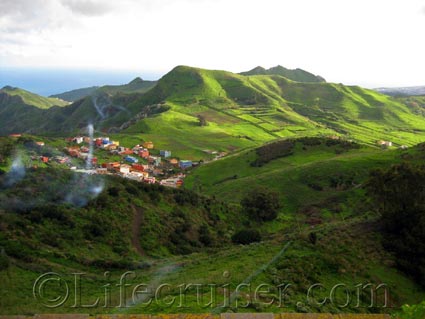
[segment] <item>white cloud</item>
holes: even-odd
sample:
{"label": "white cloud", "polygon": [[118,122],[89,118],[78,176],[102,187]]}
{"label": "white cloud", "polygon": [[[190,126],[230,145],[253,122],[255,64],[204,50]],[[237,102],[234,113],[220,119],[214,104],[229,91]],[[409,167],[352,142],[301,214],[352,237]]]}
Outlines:
{"label": "white cloud", "polygon": [[425,73],[423,58],[425,50],[421,40],[425,24],[422,1],[382,0],[369,1],[307,0],[290,1],[272,0],[128,0],[117,1],[82,0],[0,0],[0,64],[23,66],[45,66],[134,69],[158,72],[166,72],[176,65],[183,64],[209,68],[226,69],[239,72],[260,65],[268,67],[280,64],[291,68],[300,67],[323,76],[331,81],[362,84],[371,86],[424,84],[421,76]]}

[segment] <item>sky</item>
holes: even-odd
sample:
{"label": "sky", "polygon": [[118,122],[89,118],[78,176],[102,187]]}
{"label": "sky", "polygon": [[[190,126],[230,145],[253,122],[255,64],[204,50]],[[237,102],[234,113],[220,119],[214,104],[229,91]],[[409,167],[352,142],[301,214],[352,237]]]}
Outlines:
{"label": "sky", "polygon": [[115,71],[148,74],[150,78],[159,77],[178,65],[186,65],[212,69],[222,69],[234,72],[246,71],[260,65],[267,68],[277,65],[282,65],[289,68],[301,68],[324,77],[327,81],[369,87],[425,85],[425,0],[119,0],[0,0],[0,68],[91,70]]}

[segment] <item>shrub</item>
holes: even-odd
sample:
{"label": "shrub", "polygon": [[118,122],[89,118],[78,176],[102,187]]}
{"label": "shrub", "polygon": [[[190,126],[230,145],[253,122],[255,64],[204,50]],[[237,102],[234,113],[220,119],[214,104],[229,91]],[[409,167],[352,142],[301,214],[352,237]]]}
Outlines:
{"label": "shrub", "polygon": [[251,166],[256,167],[260,167],[275,159],[288,156],[293,154],[293,149],[295,145],[294,140],[284,140],[264,145],[260,147],[256,150],[257,155],[257,159],[251,163]]}
{"label": "shrub", "polygon": [[233,243],[245,245],[248,244],[261,241],[261,235],[257,230],[251,229],[245,229],[235,233],[232,237],[232,241]]}
{"label": "shrub", "polygon": [[241,203],[242,207],[249,217],[257,221],[269,221],[275,219],[281,206],[280,205],[278,194],[265,188],[256,188],[251,191],[242,199]]}
{"label": "shrub", "polygon": [[425,167],[414,167],[407,164],[400,164],[392,167],[386,171],[379,170],[372,172],[367,184],[368,193],[373,200],[374,208],[381,213],[381,222],[384,227],[384,246],[395,253],[397,258],[398,267],[416,278],[419,283],[425,286],[425,267],[423,267],[425,260],[425,221]]}

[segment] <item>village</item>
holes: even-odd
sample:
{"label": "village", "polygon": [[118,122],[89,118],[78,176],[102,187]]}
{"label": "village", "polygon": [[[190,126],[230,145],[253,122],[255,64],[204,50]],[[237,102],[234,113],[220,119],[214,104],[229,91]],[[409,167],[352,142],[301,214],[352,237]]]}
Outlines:
{"label": "village", "polygon": [[[182,186],[187,170],[200,164],[200,162],[194,162],[190,160],[180,160],[171,156],[173,154],[168,150],[155,150],[153,142],[149,141],[136,145],[132,148],[121,146],[119,141],[112,140],[108,137],[103,137],[93,138],[86,136],[78,136],[65,139],[66,145],[62,150],[63,154],[51,156],[44,155],[40,156],[31,156],[30,161],[39,161],[47,165],[53,163],[61,165],[66,165],[69,169],[86,174],[114,175],[150,184],[159,184],[167,187],[178,188]],[[114,161],[100,160],[93,154],[101,152],[104,153],[106,159],[114,158]],[[45,148],[45,142],[34,142],[40,148]],[[21,134],[11,134],[10,137],[18,138],[22,136]],[[38,165],[31,165],[35,167]]]}
{"label": "village", "polygon": [[[136,145],[131,148],[121,146],[119,141],[113,140],[108,137],[91,138],[86,136],[79,136],[66,139],[68,146],[63,151],[71,158],[77,158],[85,161],[86,165],[82,170],[72,165],[70,168],[77,171],[90,174],[109,175],[115,175],[141,182],[152,184],[158,184],[169,187],[177,188],[182,186],[186,174],[186,170],[198,165],[200,163],[189,160],[181,160],[171,157],[172,153],[168,150],[155,151],[153,142],[149,141]],[[120,160],[102,162],[94,155],[94,151],[98,151],[105,152],[117,159],[118,155]]]}

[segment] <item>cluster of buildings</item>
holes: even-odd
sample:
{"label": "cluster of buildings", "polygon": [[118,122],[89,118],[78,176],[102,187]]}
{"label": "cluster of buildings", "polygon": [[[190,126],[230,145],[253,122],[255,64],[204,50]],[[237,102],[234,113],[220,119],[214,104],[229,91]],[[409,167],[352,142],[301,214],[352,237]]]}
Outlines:
{"label": "cluster of buildings", "polygon": [[[154,150],[154,143],[149,141],[136,145],[132,148],[121,146],[119,141],[112,140],[108,137],[102,137],[96,138],[91,141],[89,137],[74,137],[66,140],[70,143],[75,144],[64,149],[69,156],[86,160],[88,159],[90,149],[86,144],[92,143],[94,148],[108,152],[112,155],[121,155],[121,161],[98,163],[97,157],[91,157],[91,164],[94,166],[92,172],[96,174],[108,174],[117,175],[134,180],[149,183],[158,183],[165,186],[172,187],[180,187],[183,183],[185,175],[182,173],[172,176],[168,173],[176,169],[185,170],[195,165],[191,160],[180,160],[171,157],[172,153],[168,150],[160,150],[159,155],[153,155],[151,150]],[[158,151],[154,151],[153,154],[158,154]]]}

